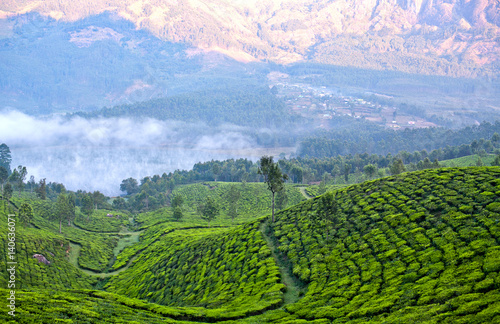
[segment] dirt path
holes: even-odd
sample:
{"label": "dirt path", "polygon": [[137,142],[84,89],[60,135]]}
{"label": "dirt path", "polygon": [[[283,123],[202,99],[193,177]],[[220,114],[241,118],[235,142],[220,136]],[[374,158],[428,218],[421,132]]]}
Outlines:
{"label": "dirt path", "polygon": [[[79,265],[78,261],[81,251],[81,245],[76,243],[70,242],[69,262],[83,272],[89,275],[98,277],[102,278],[106,278],[117,274],[128,269],[137,256],[132,257],[125,266],[117,270],[105,273],[103,272],[97,272],[87,269],[83,268]],[[134,244],[139,242],[139,236],[143,231],[134,232],[130,232],[127,228],[123,228],[120,232],[116,233],[103,233],[101,234],[117,235],[121,236],[116,246],[113,251],[115,257],[126,247]],[[85,229],[81,229],[85,231]]]}
{"label": "dirt path", "polygon": [[137,256],[132,257],[129,261],[126,266],[119,269],[118,270],[105,273],[101,272],[95,272],[81,267],[78,263],[78,258],[80,255],[81,245],[71,242],[70,243],[71,248],[69,256],[69,262],[83,272],[89,275],[101,278],[105,278],[110,277],[128,269],[133,261],[135,260]]}
{"label": "dirt path", "polygon": [[297,187],[302,194],[306,199],[311,199],[315,197],[311,196],[308,194],[307,193],[305,189],[307,188],[305,187]]}
{"label": "dirt path", "polygon": [[268,236],[267,232],[269,224],[269,220],[262,223],[260,227],[260,230],[263,236],[271,251],[272,255],[276,262],[279,268],[281,274],[282,282],[286,287],[286,291],[284,294],[284,305],[295,303],[301,298],[300,293],[302,289],[298,286],[296,282],[292,276],[294,276],[290,272],[288,267],[273,241],[271,237]]}

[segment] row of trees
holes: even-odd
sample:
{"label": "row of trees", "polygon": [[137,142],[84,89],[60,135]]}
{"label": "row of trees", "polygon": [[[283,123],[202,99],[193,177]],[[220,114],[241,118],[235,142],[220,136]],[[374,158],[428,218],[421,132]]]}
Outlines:
{"label": "row of trees", "polygon": [[476,126],[471,126],[456,130],[441,128],[430,128],[408,129],[401,131],[396,131],[389,129],[385,129],[367,122],[360,121],[347,127],[343,127],[339,130],[318,132],[315,136],[303,140],[299,145],[298,156],[303,157],[315,157],[319,158],[332,157],[340,155],[369,154],[385,155],[389,153],[394,154],[404,151],[410,152],[426,150],[428,152],[453,146],[454,150],[447,150],[447,158],[451,158],[469,155],[475,151],[483,149],[488,153],[499,147],[500,120],[493,123],[484,122]]}

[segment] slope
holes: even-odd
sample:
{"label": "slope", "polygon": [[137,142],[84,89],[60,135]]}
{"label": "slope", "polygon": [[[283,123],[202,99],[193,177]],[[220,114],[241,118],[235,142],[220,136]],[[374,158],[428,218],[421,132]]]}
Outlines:
{"label": "slope", "polygon": [[298,303],[286,306],[289,312],[303,319],[327,318],[336,323],[348,321],[352,323],[375,322],[438,322],[475,323],[498,322],[500,318],[499,272],[500,268],[500,214],[500,167],[481,168],[448,168],[410,173],[352,186],[300,204],[278,214],[273,233],[279,244],[279,249],[291,262],[293,272],[308,284],[307,294]]}
{"label": "slope", "polygon": [[[127,257],[136,256],[129,268],[110,278],[105,286],[107,292],[82,289],[53,292],[49,289],[65,290],[62,285],[38,291],[19,291],[19,312],[28,323],[32,319],[59,320],[94,323],[116,321],[135,321],[143,323],[187,321],[231,323],[383,323],[500,323],[500,166],[434,169],[402,174],[346,187],[306,201],[277,213],[274,225],[263,218],[233,227],[205,228],[188,223],[166,221],[145,227],[138,243],[118,256],[117,263],[125,264]],[[300,288],[297,295],[285,294],[285,283],[295,290]],[[41,310],[49,304],[47,313]]]}

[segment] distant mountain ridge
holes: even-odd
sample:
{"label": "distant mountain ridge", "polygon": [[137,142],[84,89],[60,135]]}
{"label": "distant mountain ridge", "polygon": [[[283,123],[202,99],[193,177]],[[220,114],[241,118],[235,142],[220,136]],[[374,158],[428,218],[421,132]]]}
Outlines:
{"label": "distant mountain ridge", "polygon": [[391,69],[414,73],[468,76],[498,71],[500,52],[500,3],[494,0],[318,0],[276,0],[272,1],[212,0],[119,0],[79,2],[12,0],[0,4],[0,17],[7,17],[20,13],[36,11],[57,19],[75,21],[94,14],[111,11],[134,23],[137,28],[146,29],[162,39],[177,42],[183,42],[203,50],[217,51],[241,61],[261,60],[282,63],[305,61],[380,69]]}

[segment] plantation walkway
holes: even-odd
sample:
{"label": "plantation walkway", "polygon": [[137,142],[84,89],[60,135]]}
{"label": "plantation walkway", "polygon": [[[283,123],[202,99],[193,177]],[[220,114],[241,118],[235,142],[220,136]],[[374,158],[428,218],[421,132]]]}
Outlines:
{"label": "plantation walkway", "polygon": [[290,271],[288,266],[283,256],[276,246],[272,238],[267,234],[269,227],[269,219],[261,224],[260,229],[263,236],[271,251],[272,255],[276,262],[279,268],[281,274],[282,282],[286,287],[286,291],[284,294],[284,305],[295,303],[301,298],[300,295],[301,288],[297,285],[294,279],[293,275]]}
{"label": "plantation walkway", "polygon": [[[128,269],[132,263],[137,257],[137,255],[133,256],[127,263],[124,267],[110,272],[97,272],[87,269],[81,267],[78,262],[78,258],[80,257],[81,249],[81,245],[77,243],[70,242],[69,262],[83,272],[89,275],[98,277],[102,278],[106,278],[117,274]],[[143,231],[132,232],[127,229],[129,228],[123,228],[120,232],[103,233],[101,234],[117,235],[121,236],[113,252],[116,257],[120,251],[122,251],[125,247],[133,245],[139,241],[139,236]],[[89,231],[77,226],[74,226],[84,231],[95,233],[99,232],[95,232]]]}
{"label": "plantation walkway", "polygon": [[305,187],[297,187],[301,193],[306,199],[311,199],[315,197],[311,196],[308,194],[307,193],[305,189],[307,188]]}
{"label": "plantation walkway", "polygon": [[132,263],[137,257],[137,255],[131,258],[125,266],[117,270],[105,273],[106,272],[97,272],[87,269],[81,267],[78,263],[78,259],[80,255],[81,249],[81,245],[76,243],[70,242],[70,246],[71,248],[69,256],[69,262],[83,272],[89,275],[94,276],[101,278],[105,278],[110,277],[128,269]]}

